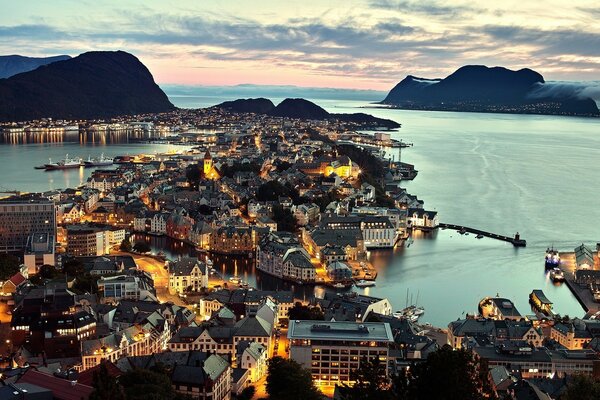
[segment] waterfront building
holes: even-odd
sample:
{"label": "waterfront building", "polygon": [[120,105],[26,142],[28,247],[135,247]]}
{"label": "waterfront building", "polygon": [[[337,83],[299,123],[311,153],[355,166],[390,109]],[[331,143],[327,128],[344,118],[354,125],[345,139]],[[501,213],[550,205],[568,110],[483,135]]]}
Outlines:
{"label": "waterfront building", "polygon": [[391,223],[387,216],[367,215],[361,216],[323,216],[319,225],[320,229],[335,230],[361,230],[365,248],[390,248],[394,246],[397,234],[396,229]]}
{"label": "waterfront building", "polygon": [[237,255],[253,253],[254,252],[257,240],[257,232],[249,227],[245,227],[225,226],[217,229],[211,236],[210,247],[210,251],[219,254],[228,254]]}
{"label": "waterfront building", "polygon": [[55,247],[54,236],[47,233],[31,234],[28,239],[26,249],[24,255],[24,264],[27,268],[29,274],[36,274],[42,265],[48,265],[55,266]]}
{"label": "waterfront building", "polygon": [[366,255],[366,249],[361,231],[356,229],[322,229],[318,228],[311,231],[302,230],[302,240],[305,247],[311,255],[315,257],[323,264],[323,257],[322,251],[327,247],[336,247],[344,249],[344,251],[348,260],[355,260],[364,259]]}
{"label": "waterfront building", "polygon": [[594,269],[594,256],[592,251],[588,247],[583,244],[574,249],[575,254],[576,268],[579,269]]}
{"label": "waterfront building", "polygon": [[418,208],[410,208],[407,212],[407,227],[414,229],[429,230],[434,229],[438,227],[439,223],[437,212],[433,211],[428,211]]}
{"label": "waterfront building", "polygon": [[19,251],[26,248],[29,237],[34,234],[48,234],[49,236],[56,237],[56,212],[54,202],[46,199],[14,199],[0,200],[0,252],[15,251]]}
{"label": "waterfront building", "polygon": [[341,294],[329,292],[326,292],[323,299],[316,299],[315,302],[323,311],[325,320],[334,321],[340,321],[363,322],[372,314],[379,316],[392,316],[392,306],[388,299],[384,298],[380,298],[363,295],[353,292]]}
{"label": "waterfront building", "polygon": [[328,264],[326,268],[327,274],[330,279],[334,281],[343,281],[352,279],[352,270],[349,265],[343,262],[339,261],[335,261],[329,264]]}
{"label": "waterfront building", "polygon": [[535,327],[531,321],[517,320],[497,320],[482,318],[477,319],[471,318],[452,321],[448,326],[447,335],[447,343],[455,349],[468,348],[507,341],[517,343],[525,343],[537,348],[542,346],[545,337],[541,328]]}
{"label": "waterfront building", "polygon": [[209,272],[207,263],[191,257],[185,257],[178,260],[172,261],[168,263],[169,276],[168,289],[170,294],[182,294],[188,290],[197,291],[208,288]]}
{"label": "waterfront building", "polygon": [[567,375],[583,374],[588,375],[596,375],[600,365],[600,361],[594,351],[588,350],[550,350],[544,347],[534,349],[529,347],[504,345],[502,346],[486,346],[476,347],[472,350],[480,357],[487,362],[490,367],[505,366],[509,371],[518,372],[525,379],[554,377],[563,378]]}
{"label": "waterfront building", "polygon": [[316,278],[316,270],[307,251],[302,247],[296,238],[292,234],[285,232],[272,233],[265,237],[257,248],[257,269],[271,275],[284,279],[305,282],[314,282]]}
{"label": "waterfront building", "polygon": [[[313,381],[319,386],[334,386],[341,383],[354,384],[349,372],[359,368],[362,357],[378,358],[383,365],[387,365],[389,353],[389,346],[394,340],[390,325],[386,323],[375,323],[308,321],[291,320],[289,325],[288,336],[290,343],[290,358],[294,360],[311,371]],[[385,368],[386,377],[389,369]]]}

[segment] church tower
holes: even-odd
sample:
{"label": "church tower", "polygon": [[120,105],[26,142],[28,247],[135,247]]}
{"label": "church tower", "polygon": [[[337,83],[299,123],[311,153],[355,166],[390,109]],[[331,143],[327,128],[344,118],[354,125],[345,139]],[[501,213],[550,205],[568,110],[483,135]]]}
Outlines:
{"label": "church tower", "polygon": [[212,157],[209,151],[207,150],[204,156],[203,169],[205,176],[209,175],[213,167],[213,162]]}

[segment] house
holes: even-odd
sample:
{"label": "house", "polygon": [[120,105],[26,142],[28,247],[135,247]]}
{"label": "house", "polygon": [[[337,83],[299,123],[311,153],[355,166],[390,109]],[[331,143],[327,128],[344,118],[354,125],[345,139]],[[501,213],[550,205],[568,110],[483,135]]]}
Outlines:
{"label": "house", "polygon": [[339,261],[335,261],[331,263],[326,267],[328,277],[334,281],[341,281],[348,280],[352,278],[352,269],[346,263]]}
{"label": "house", "polygon": [[237,351],[236,359],[239,366],[249,371],[248,382],[251,383],[256,382],[262,378],[267,372],[268,351],[263,345],[258,343],[245,341],[242,341],[238,343],[236,351]]}
{"label": "house", "polygon": [[157,301],[156,292],[152,278],[147,272],[143,271],[131,270],[127,274],[107,277],[101,276],[97,283],[99,292],[104,303],[117,303],[124,300]]}
{"label": "house", "polygon": [[195,258],[189,257],[185,257],[175,261],[169,262],[168,266],[169,272],[169,278],[168,289],[170,294],[181,294],[188,290],[197,291],[208,287],[208,283],[209,273],[207,263],[211,263],[209,259],[206,263]]}
{"label": "house", "polygon": [[420,208],[409,208],[407,215],[407,227],[414,229],[428,230],[436,228],[439,224],[437,212],[433,211],[427,211]]}
{"label": "house", "polygon": [[257,269],[276,277],[295,281],[312,282],[316,279],[316,270],[311,261],[310,255],[306,251],[292,234],[286,232],[272,233],[262,240],[257,248]]}
{"label": "house", "polygon": [[27,281],[26,277],[20,272],[18,272],[12,276],[7,280],[6,280],[2,286],[2,292],[6,295],[10,295],[16,293],[20,287],[22,287]]}

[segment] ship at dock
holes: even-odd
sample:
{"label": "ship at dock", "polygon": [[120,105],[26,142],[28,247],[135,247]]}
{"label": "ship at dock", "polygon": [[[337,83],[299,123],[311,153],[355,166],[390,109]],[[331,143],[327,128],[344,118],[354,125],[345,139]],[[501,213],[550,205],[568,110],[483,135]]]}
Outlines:
{"label": "ship at dock", "polygon": [[103,152],[99,158],[94,158],[88,157],[88,160],[83,163],[86,168],[90,167],[103,166],[113,165],[113,160],[112,158],[108,158],[104,156]]}
{"label": "ship at dock", "polygon": [[545,258],[545,268],[548,269],[552,269],[557,268],[560,264],[560,259],[559,252],[552,247],[551,248],[547,248]]}
{"label": "ship at dock", "polygon": [[64,159],[55,163],[50,159],[48,164],[45,164],[44,167],[47,170],[58,170],[78,168],[82,166],[82,162],[81,158],[69,158],[68,153]]}

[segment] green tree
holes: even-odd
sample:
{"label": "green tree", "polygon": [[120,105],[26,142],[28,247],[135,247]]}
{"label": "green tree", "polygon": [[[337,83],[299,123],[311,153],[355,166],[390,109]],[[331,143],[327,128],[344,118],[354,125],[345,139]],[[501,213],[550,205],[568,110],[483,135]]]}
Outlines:
{"label": "green tree", "polygon": [[42,279],[52,279],[56,278],[59,274],[54,266],[45,264],[40,267],[38,274]]}
{"label": "green tree", "polygon": [[192,189],[198,190],[200,180],[204,178],[203,166],[199,164],[194,164],[187,167],[185,173],[187,181]]}
{"label": "green tree", "polygon": [[572,376],[572,380],[568,381],[566,391],[560,396],[560,400],[595,400],[600,399],[600,380],[596,378],[586,375],[578,374]]}
{"label": "green tree", "polygon": [[446,345],[439,350],[430,354],[425,362],[415,364],[407,371],[394,379],[394,391],[400,400],[426,400],[430,399],[447,400],[473,400],[496,399],[491,387],[487,365],[476,358],[473,353],[465,350],[453,350],[450,346]]}
{"label": "green tree", "polygon": [[256,198],[260,201],[277,201],[280,196],[289,196],[293,200],[299,197],[297,190],[292,187],[288,185],[283,185],[276,180],[272,180],[264,183],[258,188]]}
{"label": "green tree", "polygon": [[75,258],[70,258],[64,262],[63,267],[63,272],[68,276],[74,276],[79,277],[85,273],[85,269],[83,263],[79,260]]}
{"label": "green tree", "polygon": [[311,374],[309,370],[305,369],[299,364],[293,360],[289,360],[276,356],[269,360],[268,365],[268,373],[266,385],[266,390],[271,400],[321,400],[323,395],[315,386],[312,380]]}
{"label": "green tree", "polygon": [[132,250],[132,246],[130,240],[127,238],[123,240],[120,245],[120,250],[124,252],[129,252]]}
{"label": "green tree", "polygon": [[101,363],[99,369],[93,373],[93,384],[94,390],[90,396],[90,400],[126,400],[123,391],[116,378],[110,375],[106,366],[105,363]]}
{"label": "green tree", "polygon": [[133,250],[140,253],[146,253],[151,251],[151,247],[145,242],[139,241],[140,242],[136,242],[133,247]]}
{"label": "green tree", "polygon": [[320,308],[316,307],[311,307],[303,305],[299,302],[296,302],[293,307],[288,310],[288,316],[290,320],[324,320],[324,315]]}
{"label": "green tree", "polygon": [[6,253],[0,253],[0,280],[4,280],[8,279],[19,271],[19,268],[21,264],[19,258],[13,255]]}
{"label": "green tree", "polygon": [[389,390],[389,380],[386,374],[386,364],[381,362],[377,357],[370,359],[363,357],[360,362],[360,365],[358,369],[351,371],[350,375],[350,379],[356,383],[352,385],[343,384],[339,389],[342,400],[391,400],[392,396]]}
{"label": "green tree", "polygon": [[254,396],[256,390],[254,386],[248,386],[237,396],[237,400],[251,400]]}

